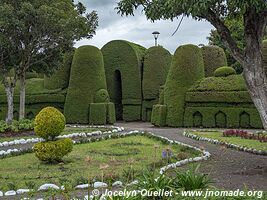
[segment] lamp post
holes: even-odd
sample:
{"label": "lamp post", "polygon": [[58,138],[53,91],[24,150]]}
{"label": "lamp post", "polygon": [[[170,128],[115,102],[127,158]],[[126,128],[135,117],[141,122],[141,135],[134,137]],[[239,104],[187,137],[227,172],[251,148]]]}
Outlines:
{"label": "lamp post", "polygon": [[158,46],[157,41],[160,34],[158,31],[154,31],[152,34],[154,35],[155,41],[155,46]]}

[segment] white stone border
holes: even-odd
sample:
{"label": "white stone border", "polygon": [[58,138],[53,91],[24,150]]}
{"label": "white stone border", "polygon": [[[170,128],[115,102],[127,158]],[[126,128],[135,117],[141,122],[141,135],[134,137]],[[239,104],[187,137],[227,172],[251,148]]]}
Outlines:
{"label": "white stone border", "polygon": [[267,152],[262,150],[258,150],[253,148],[250,148],[243,146],[238,145],[225,142],[214,139],[204,137],[196,135],[188,131],[186,131],[182,134],[185,136],[192,139],[202,141],[206,141],[210,143],[222,145],[224,145],[228,148],[232,148],[237,150],[242,151],[259,155],[263,155],[266,156],[267,154]]}
{"label": "white stone border", "polygon": [[[68,125],[65,127],[69,127],[78,128],[76,127],[85,128],[108,128],[112,130],[108,131],[103,131],[105,132],[100,131],[96,131],[85,133],[87,132],[75,133],[67,134],[58,136],[57,138],[69,138],[82,137],[84,138],[99,135],[104,134],[108,134],[121,132],[125,129],[123,127],[109,126],[111,127],[105,126],[80,126],[76,125],[72,126]],[[25,139],[21,138],[23,139],[11,140],[13,141],[7,141],[0,143],[0,147],[8,147],[10,146],[24,144],[41,142],[45,140],[41,138],[33,138]],[[0,151],[0,155],[1,157],[1,152],[3,151]]]}
{"label": "white stone border", "polygon": [[[160,136],[155,134],[151,132],[147,132],[135,130],[136,131],[129,131],[131,132],[117,134],[115,138],[122,138],[126,136],[134,135],[138,134],[143,135],[148,134],[156,138],[167,141],[170,144],[175,144],[191,148],[202,153],[202,156],[186,159],[161,167],[159,172],[160,174],[164,174],[167,170],[176,168],[185,164],[193,162],[198,162],[203,160],[207,160],[211,155],[208,151],[202,150],[196,147],[180,142],[173,140],[171,140],[166,137]],[[16,191],[6,191],[4,194],[1,190],[0,193],[0,197],[3,196],[13,196],[25,193],[26,193],[32,190],[29,189],[19,189]],[[47,183],[42,185],[41,185],[38,190],[39,191],[44,191],[49,189],[64,190],[64,186],[60,187],[54,184]],[[91,186],[95,188],[103,187],[107,187],[107,184],[102,182],[94,182]],[[95,142],[105,140],[112,138],[112,134],[107,136],[103,136],[99,138],[96,139]],[[90,185],[88,184],[84,184],[82,185],[78,185],[73,188],[77,189],[87,189]],[[113,187],[117,182],[117,185],[121,186],[123,182],[117,181],[113,183]],[[131,184],[133,185],[138,183],[137,181],[133,181]],[[87,141],[88,143],[92,142],[90,139]],[[121,127],[121,132],[125,129]],[[78,143],[73,143],[76,144],[80,144]]]}

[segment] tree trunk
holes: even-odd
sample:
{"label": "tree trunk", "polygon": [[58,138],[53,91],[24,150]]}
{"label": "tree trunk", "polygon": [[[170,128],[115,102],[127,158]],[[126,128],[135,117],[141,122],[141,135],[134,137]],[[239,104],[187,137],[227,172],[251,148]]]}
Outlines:
{"label": "tree trunk", "polygon": [[13,102],[14,92],[14,88],[12,86],[9,86],[5,87],[5,89],[7,97],[8,110],[7,114],[6,121],[7,124],[11,124],[13,119],[13,113],[14,107]]}
{"label": "tree trunk", "polygon": [[21,120],[25,118],[25,73],[23,73],[20,77],[20,105],[19,116],[19,120]]}

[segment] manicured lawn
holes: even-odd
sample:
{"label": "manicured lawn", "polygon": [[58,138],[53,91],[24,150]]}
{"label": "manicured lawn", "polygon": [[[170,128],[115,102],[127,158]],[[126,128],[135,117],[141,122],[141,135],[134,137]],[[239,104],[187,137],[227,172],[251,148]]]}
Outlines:
{"label": "manicured lawn", "polygon": [[248,139],[244,139],[240,137],[224,137],[222,132],[193,132],[193,134],[203,137],[214,139],[218,139],[217,140],[242,146],[250,148],[254,148],[258,150],[262,150],[267,151],[267,143],[261,142],[257,140]]}
{"label": "manicured lawn", "polygon": [[[166,164],[166,161],[162,162],[161,152],[168,147],[170,147],[175,156],[175,160],[179,158],[182,154],[183,159],[199,155],[199,152],[177,145],[166,145],[159,141],[143,136],[130,136],[125,138],[113,139],[93,143],[85,144],[75,145],[72,153],[64,158],[64,163],[54,164],[45,164],[40,162],[33,153],[19,156],[2,159],[0,161],[0,190],[11,189],[9,184],[15,185],[21,188],[25,187],[30,183],[34,183],[35,187],[37,187],[45,183],[53,183],[61,186],[65,182],[70,182],[74,185],[86,183],[88,179],[102,180],[100,165],[108,164],[109,166],[104,171],[104,176],[108,177],[112,176],[117,179],[126,181],[127,178],[123,176],[123,170],[130,168],[131,167],[136,170],[135,174],[141,173],[144,168],[156,166],[157,169]],[[154,147],[158,144],[158,148]],[[154,153],[156,148],[156,154]]]}
{"label": "manicured lawn", "polygon": [[[74,133],[86,132],[87,133],[95,131],[105,131],[110,130],[112,129],[102,128],[78,128],[66,127],[62,133],[60,134],[62,135]],[[38,137],[34,135],[28,136],[17,136],[19,135],[12,137],[0,137],[0,142],[16,140],[17,139],[27,139],[36,137]]]}

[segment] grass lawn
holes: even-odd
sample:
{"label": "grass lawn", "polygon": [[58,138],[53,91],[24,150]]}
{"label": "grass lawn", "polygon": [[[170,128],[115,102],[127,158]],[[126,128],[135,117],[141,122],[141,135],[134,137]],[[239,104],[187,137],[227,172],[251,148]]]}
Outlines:
{"label": "grass lawn", "polygon": [[240,137],[234,137],[236,136],[230,137],[224,137],[222,132],[191,132],[194,134],[199,136],[213,139],[217,139],[217,140],[242,146],[250,148],[254,148],[254,149],[267,151],[267,143],[261,142],[257,140],[248,139],[244,139]]}
{"label": "grass lawn", "polygon": [[[88,179],[102,180],[100,165],[109,164],[108,168],[104,169],[104,181],[109,182],[108,179],[121,180],[125,182],[130,182],[131,181],[125,174],[130,167],[135,170],[135,174],[141,173],[146,168],[155,166],[158,169],[167,163],[162,161],[161,152],[169,146],[175,155],[173,159],[178,160],[182,155],[182,159],[193,157],[200,154],[197,151],[184,147],[175,144],[170,146],[162,143],[162,142],[143,136],[129,136],[124,138],[106,140],[98,142],[85,144],[75,145],[73,150],[68,156],[64,157],[64,163],[54,164],[46,164],[39,161],[33,153],[19,156],[2,159],[0,161],[0,190],[10,190],[15,185],[20,188],[25,188],[28,184],[38,187],[42,184],[47,183],[53,183],[61,186],[65,181],[74,185],[86,183]],[[155,154],[155,145],[158,145],[158,147]]]}
{"label": "grass lawn", "polygon": [[[60,134],[63,135],[80,132],[85,132],[87,133],[97,131],[101,131],[105,132],[104,131],[110,130],[112,129],[102,128],[80,128],[66,127],[62,133]],[[38,137],[34,135],[28,136],[19,136],[17,135],[13,137],[0,137],[0,142],[8,141],[12,141],[18,139],[27,139],[36,137]]]}

